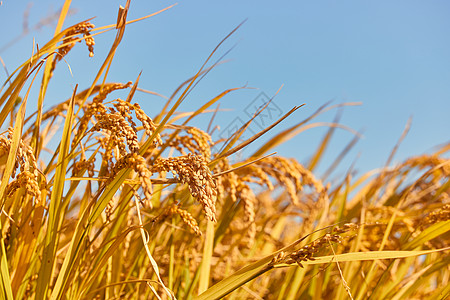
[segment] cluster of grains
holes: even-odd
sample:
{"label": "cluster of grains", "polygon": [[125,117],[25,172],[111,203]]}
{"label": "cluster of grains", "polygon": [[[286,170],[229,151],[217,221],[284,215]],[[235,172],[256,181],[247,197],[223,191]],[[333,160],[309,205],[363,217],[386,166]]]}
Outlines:
{"label": "cluster of grains", "polygon": [[154,225],[155,224],[161,222],[167,218],[175,215],[179,215],[182,221],[196,234],[200,236],[202,235],[202,232],[201,232],[197,222],[193,216],[187,211],[183,209],[181,209],[178,205],[174,204],[167,207],[162,214],[161,214],[153,220]]}
{"label": "cluster of grains", "polygon": [[[256,164],[265,173],[274,178],[279,186],[283,186],[293,204],[302,211],[303,216],[302,231],[310,231],[314,228],[314,223],[317,218],[322,212],[323,207],[329,202],[328,193],[329,186],[324,186],[320,180],[316,179],[312,172],[307,169],[295,160],[282,157],[274,156],[257,162]],[[309,187],[308,191],[304,187]]]}
{"label": "cluster of grains", "polygon": [[311,230],[314,226],[314,224],[317,219],[317,217],[323,213],[323,208],[328,205],[329,199],[328,192],[330,188],[329,182],[318,194],[313,195],[313,197],[309,197],[305,202],[304,200],[302,204],[308,208],[303,209],[304,221],[302,225],[302,230]]}
{"label": "cluster of grains", "polygon": [[89,177],[93,178],[94,176],[95,156],[93,159],[89,160],[88,160],[84,157],[82,157],[80,161],[75,162],[73,165],[72,172],[73,176],[80,176],[80,173],[85,172],[83,171],[87,170]]}
{"label": "cluster of grains", "polygon": [[[89,141],[92,137],[99,142],[102,163],[99,174],[112,180],[116,174],[125,168],[132,168],[137,174],[143,193],[145,197],[143,201],[144,206],[151,206],[152,187],[151,180],[152,172],[148,169],[145,159],[138,154],[140,147],[138,133],[142,128],[146,135],[153,136],[155,146],[163,143],[159,134],[155,134],[157,126],[145,113],[139,105],[118,99],[111,102],[114,107],[108,107],[104,101],[108,95],[116,90],[129,88],[133,82],[126,83],[111,83],[95,86],[91,93],[95,96],[90,103],[83,103],[87,96],[88,90],[83,91],[75,95],[75,105],[81,106],[84,112],[80,117],[72,144],[74,150],[82,145],[81,140],[85,138]],[[81,176],[86,170],[92,179],[94,175],[95,158],[88,160],[84,157],[83,146],[81,158],[72,165],[72,176]],[[69,99],[43,114],[43,121],[65,115],[69,105]],[[87,25],[78,25],[71,34],[82,33],[88,35],[87,29],[93,28]],[[115,203],[111,201],[108,205],[106,212],[108,220],[114,210]],[[137,118],[142,123],[142,127],[138,128],[135,122]],[[188,216],[181,211],[179,215],[183,215],[187,221]],[[102,136],[92,134],[98,131]],[[11,193],[15,185],[11,185]],[[133,121],[133,111],[136,117]],[[21,182],[26,179],[23,175]]]}
{"label": "cluster of grains", "polygon": [[237,192],[238,198],[242,201],[244,210],[244,223],[247,227],[247,233],[248,241],[249,247],[254,241],[256,233],[255,212],[255,207],[257,202],[256,197],[254,193],[250,187],[246,183],[241,182],[237,188]]}
{"label": "cluster of grains", "polygon": [[84,134],[89,125],[90,120],[91,121],[92,117],[103,116],[107,114],[108,109],[103,103],[107,96],[107,95],[116,90],[128,88],[133,83],[129,82],[125,84],[119,83],[114,83],[105,85],[93,99],[91,103],[87,104],[84,108],[84,113],[80,120],[78,128],[76,137],[73,141],[72,147],[75,147],[79,140]]}
{"label": "cluster of grains", "polygon": [[[375,206],[369,205],[367,209],[365,216],[365,224],[377,224],[381,220],[387,220],[392,217],[395,213],[396,215],[411,233],[415,231],[414,224],[412,217],[407,214],[406,212],[395,208],[391,206]],[[401,222],[397,222],[398,225]]]}
{"label": "cluster of grains", "polygon": [[134,170],[137,174],[146,199],[147,203],[151,200],[152,194],[152,186],[151,179],[152,173],[147,167],[145,159],[137,153],[129,153],[119,159],[112,169],[112,172],[109,177],[111,181],[122,169],[130,168]]}
{"label": "cluster of grains", "polygon": [[[237,187],[239,183],[239,176],[234,172],[229,172],[223,174],[216,179],[217,185],[217,189],[218,199],[223,199],[226,197],[227,193],[235,203],[237,200]],[[215,174],[228,171],[232,169],[231,164],[230,166],[228,158],[223,158],[218,161],[213,170]]]}
{"label": "cluster of grains", "polygon": [[[131,116],[131,111],[135,111],[136,118],[141,122],[147,136],[152,136],[156,130],[157,126],[149,116],[147,116],[138,103],[131,104],[131,103],[124,101],[120,99],[116,99],[114,106],[121,115],[126,118],[133,128],[136,128],[136,125]],[[154,143],[155,145],[162,144],[162,140],[158,132],[155,137]]]}
{"label": "cluster of grains", "polygon": [[[152,121],[142,110],[138,104],[131,104],[116,98],[114,105],[115,108],[107,108],[101,103],[102,99],[96,97],[87,110],[85,115],[80,123],[80,133],[84,131],[88,124],[88,120],[95,115],[97,122],[90,131],[99,131],[103,130],[105,137],[101,142],[102,146],[105,150],[104,160],[111,166],[112,162],[112,150],[118,150],[118,157],[122,157],[128,153],[137,153],[139,150],[138,131],[135,123],[132,118],[131,111],[134,110],[137,118],[141,121],[146,132],[149,135],[153,134],[156,129],[156,125]],[[158,133],[155,137],[155,144],[160,143],[160,138]],[[125,149],[125,144],[128,146],[129,152]]]}
{"label": "cluster of grains", "polygon": [[131,126],[124,117],[120,113],[116,112],[112,112],[107,114],[101,114],[97,116],[97,122],[92,129],[94,131],[106,130],[108,134],[110,143],[112,142],[113,147],[118,147],[120,156],[124,156],[127,152],[124,145],[125,139],[129,150],[132,153],[137,153],[139,150],[139,144],[136,129]]}
{"label": "cluster of grains", "polygon": [[[253,191],[247,183],[251,182],[264,183],[270,188],[274,188],[273,187],[268,177],[258,168],[251,165],[245,168],[246,172],[245,173],[235,172],[231,172],[220,175],[217,179],[218,194],[222,199],[227,195],[229,195],[233,202],[241,201],[244,211],[244,226],[246,229],[246,239],[245,243],[249,246],[253,243],[256,234],[255,211],[255,207],[257,203],[256,197]],[[215,173],[225,172],[232,169],[227,158],[222,158],[216,165],[214,169]],[[255,180],[255,178],[263,178],[259,180]]]}
{"label": "cluster of grains", "polygon": [[112,197],[112,198],[108,203],[105,209],[105,216],[107,221],[110,222],[112,217],[113,213],[118,201],[118,197],[116,195]]}
{"label": "cluster of grains", "polygon": [[51,71],[53,72],[57,63],[75,46],[76,42],[81,42],[80,38],[76,37],[77,35],[82,34],[86,45],[88,48],[90,57],[94,57],[94,47],[95,43],[94,39],[89,32],[95,27],[92,23],[88,22],[82,22],[70,28],[65,34],[63,41],[63,45],[58,50],[58,54],[53,61]]}
{"label": "cluster of grains", "polygon": [[[193,127],[188,127],[186,130],[186,135],[182,135],[178,134],[172,139],[168,139],[166,145],[174,148],[178,151],[183,155],[187,154],[185,150],[188,150],[192,153],[202,155],[209,161],[211,154],[211,148],[212,140],[210,135],[200,129]],[[169,137],[172,136],[168,134],[163,137]]]}
{"label": "cluster of grains", "polygon": [[[405,189],[401,193],[403,197],[402,206],[398,207],[402,210],[408,210],[415,207],[418,211],[425,211],[426,207],[435,207],[439,205],[446,204],[449,190],[444,188],[445,179],[450,176],[450,159],[441,157],[436,154],[432,155],[423,155],[409,159],[391,172],[398,178],[398,182],[402,180],[400,176],[406,176],[412,173],[413,169],[423,170],[424,169],[428,169],[424,174],[415,181],[413,185],[410,185]],[[441,190],[442,192],[435,195],[434,191]],[[393,190],[396,190],[394,186]]]}
{"label": "cluster of grains", "polygon": [[7,185],[7,194],[10,198],[18,188],[25,188],[26,193],[34,197],[39,197],[41,193],[35,176],[31,172],[27,171],[23,171],[18,174],[16,179]]}
{"label": "cluster of grains", "polygon": [[422,227],[436,223],[450,220],[450,204],[447,204],[437,210],[430,213],[420,222],[420,226]]}
{"label": "cluster of grains", "polygon": [[444,158],[440,157],[436,154],[432,155],[424,155],[411,158],[405,161],[402,165],[407,168],[412,168],[417,167],[421,169],[428,167],[435,167],[441,165],[439,169],[439,171],[443,172],[443,176],[449,176],[450,174],[450,166],[449,159]]}
{"label": "cluster of grains", "polygon": [[[270,179],[269,174],[264,171],[261,167],[255,164],[255,165],[252,164],[245,168],[246,180],[244,181],[251,183],[255,183],[261,186],[266,186],[269,191],[275,190],[272,182]],[[241,175],[241,172],[238,171],[238,174]]]}
{"label": "cluster of grains", "polygon": [[[274,181],[280,186],[284,187],[289,197],[296,207],[307,213],[304,217],[304,228],[309,230],[321,208],[328,199],[328,188],[323,186],[322,182],[314,177],[312,173],[296,161],[292,159],[288,159],[280,157],[267,157],[248,166],[238,169],[233,172],[221,174],[217,179],[218,194],[221,199],[229,195],[233,201],[241,201],[244,209],[244,225],[248,230],[248,236],[252,239],[256,234],[255,214],[257,199],[252,190],[249,184],[256,184],[270,191],[274,189]],[[214,172],[219,173],[226,172],[232,169],[227,159],[222,159],[214,166]],[[315,193],[310,195],[305,192],[300,194],[304,190],[304,186],[310,186]],[[300,202],[299,195],[302,195]]]}
{"label": "cluster of grains", "polygon": [[215,208],[217,193],[215,189],[216,185],[206,160],[202,155],[194,155],[190,153],[186,156],[166,158],[158,158],[154,163],[152,167],[152,173],[170,171],[183,183],[188,185],[189,190],[192,196],[198,200],[202,205],[207,218],[213,221],[216,221],[216,208]]}
{"label": "cluster of grains", "polygon": [[268,157],[263,160],[256,162],[255,165],[261,168],[262,172],[276,179],[279,184],[285,187],[288,194],[291,200],[294,204],[299,204],[298,193],[303,190],[303,186],[307,185],[312,187],[319,193],[323,192],[324,187],[321,181],[317,180],[311,172],[295,160],[276,156]]}
{"label": "cluster of grains", "polygon": [[[25,187],[27,194],[35,197],[39,197],[41,193],[37,180],[39,174],[35,157],[31,147],[25,144],[22,139],[20,139],[14,162],[15,164],[13,169],[12,178],[13,178],[17,178],[7,185],[7,195],[12,196],[17,189]],[[6,159],[9,154],[13,133],[13,129],[9,127],[6,139],[3,135],[0,138],[0,157]],[[16,177],[16,170],[20,171]],[[4,168],[3,163],[0,168]]]}
{"label": "cluster of grains", "polygon": [[[132,117],[132,111],[134,111],[138,120],[140,120],[147,135],[151,135],[155,132],[156,127],[151,118],[146,115],[137,103],[133,104],[116,98],[113,103],[114,107],[106,107],[103,102],[107,95],[115,90],[129,87],[131,82],[124,84],[114,84],[106,86],[93,100],[90,104],[86,105],[85,112],[80,121],[76,136],[72,143],[72,147],[76,147],[86,131],[91,120],[95,119],[94,125],[89,132],[101,132],[104,137],[97,137],[104,152],[102,156],[102,165],[107,167],[107,174],[111,173],[114,166],[114,157],[116,161],[130,153],[138,153],[140,147],[138,139],[138,131],[137,126]],[[159,134],[154,136],[155,145],[161,142]],[[128,151],[125,147],[128,146]]]}
{"label": "cluster of grains", "polygon": [[[107,93],[111,92],[114,88],[113,86],[111,89],[100,93],[94,100],[88,111],[92,111],[90,115],[95,116],[97,123],[92,127],[91,131],[102,131],[104,137],[99,139],[101,145],[104,150],[103,159],[103,164],[107,166],[107,173],[109,178],[113,178],[122,168],[132,168],[138,175],[145,198],[143,202],[145,207],[151,207],[152,186],[151,181],[152,172],[148,169],[144,158],[138,154],[140,148],[138,138],[138,132],[136,124],[133,120],[131,112],[135,111],[137,119],[141,121],[147,135],[153,134],[156,129],[156,127],[151,118],[144,113],[138,104],[132,104],[117,98],[114,102],[114,108],[106,108],[102,102]],[[155,145],[161,141],[159,134],[155,135]],[[113,152],[116,152],[115,157],[117,161],[114,165],[113,158]],[[112,204],[110,202],[108,212],[112,211]],[[126,143],[129,152],[125,147]]]}
{"label": "cluster of grains", "polygon": [[323,248],[329,246],[329,243],[332,242],[339,243],[342,239],[340,235],[335,234],[331,235],[332,234],[327,234],[319,239],[314,241],[310,244],[303,247],[297,251],[295,251],[288,256],[283,263],[290,264],[296,263],[303,268],[302,261],[314,260],[313,255],[318,252]]}
{"label": "cluster of grains", "polygon": [[358,227],[358,225],[353,223],[348,223],[343,226],[334,228],[332,234],[328,233],[316,240],[315,240],[309,244],[304,246],[298,250],[294,251],[290,253],[279,252],[272,260],[269,264],[269,266],[274,266],[278,264],[292,264],[296,263],[303,268],[302,262],[310,260],[315,260],[313,256],[314,254],[327,247],[332,243],[341,243],[344,238],[340,235],[346,232],[356,230]]}
{"label": "cluster of grains", "polygon": [[[441,157],[437,153],[432,155],[424,155],[411,158],[392,170],[386,178],[382,178],[386,186],[383,191],[384,197],[377,201],[377,205],[393,206],[393,199],[401,199],[400,205],[395,208],[391,208],[396,214],[404,225],[413,236],[417,235],[422,230],[429,225],[439,221],[448,218],[448,208],[446,208],[450,201],[450,191],[445,185],[450,174],[450,159]],[[414,169],[426,171],[412,183],[403,188],[401,184],[406,181],[407,176],[411,174],[415,174]]]}
{"label": "cluster of grains", "polygon": [[[386,232],[386,224],[380,223],[376,223],[374,224],[370,224],[365,226],[364,235],[364,239],[361,240],[360,246],[362,251],[377,251],[380,247],[382,243],[384,236]],[[388,250],[396,250],[401,249],[401,242],[397,235],[398,233],[400,237],[400,234],[404,231],[405,227],[402,223],[396,223],[392,228],[389,237],[386,241],[383,249]]]}

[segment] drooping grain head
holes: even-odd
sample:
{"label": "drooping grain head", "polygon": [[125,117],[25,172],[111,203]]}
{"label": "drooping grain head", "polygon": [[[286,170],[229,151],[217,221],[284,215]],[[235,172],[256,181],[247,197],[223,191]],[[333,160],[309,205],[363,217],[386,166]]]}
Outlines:
{"label": "drooping grain head", "polygon": [[216,185],[206,160],[202,155],[198,155],[188,154],[187,156],[164,158],[158,158],[154,163],[152,167],[152,172],[170,171],[183,183],[187,184],[191,195],[200,202],[207,217],[212,221],[216,221],[216,207],[215,207],[217,195],[216,189]]}

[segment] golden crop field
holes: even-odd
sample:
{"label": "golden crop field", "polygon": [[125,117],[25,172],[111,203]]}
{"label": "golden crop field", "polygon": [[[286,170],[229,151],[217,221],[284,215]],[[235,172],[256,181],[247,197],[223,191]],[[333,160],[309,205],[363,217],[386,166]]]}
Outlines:
{"label": "golden crop field", "polygon": [[[341,105],[325,105],[311,116],[276,135],[271,131],[302,107],[297,105],[265,129],[242,141],[241,137],[253,120],[225,140],[213,141],[209,129],[192,126],[192,120],[210,110],[228,93],[240,93],[236,87],[223,91],[194,112],[181,114],[179,108],[197,82],[215,66],[210,60],[217,47],[195,75],[180,85],[157,114],[149,116],[134,95],[140,78],[130,78],[130,82],[108,82],[108,72],[123,38],[125,27],[136,20],[127,20],[129,0],[119,11],[116,24],[98,27],[87,21],[62,28],[70,1],[66,2],[60,14],[54,37],[39,48],[2,83],[0,94],[0,190],[1,208],[0,299],[221,299],[450,299],[450,161],[448,155],[450,144],[443,144],[434,154],[411,157],[399,164],[388,164],[355,178],[350,169],[339,183],[329,184],[315,175],[315,168],[328,145],[333,132],[332,124],[316,152],[306,164],[273,153],[273,149],[282,143],[288,143],[294,133],[307,128],[310,121],[325,111],[335,110]],[[47,109],[46,92],[55,70],[74,47],[87,47],[89,55],[93,55],[96,36],[109,31],[117,32],[110,50],[90,86],[76,86],[66,100]],[[252,154],[237,161],[229,159],[237,152],[263,137],[271,137]],[[37,112],[27,113],[27,105],[32,101],[37,104]],[[117,90],[127,90],[127,99],[116,98]],[[263,106],[254,116],[265,111]]]}

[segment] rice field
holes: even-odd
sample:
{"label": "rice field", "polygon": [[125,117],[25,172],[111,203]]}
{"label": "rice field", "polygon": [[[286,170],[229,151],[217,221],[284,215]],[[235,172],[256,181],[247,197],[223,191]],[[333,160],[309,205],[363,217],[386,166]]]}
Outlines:
{"label": "rice field", "polygon": [[[240,139],[255,118],[247,120],[246,125],[225,140],[213,140],[209,129],[192,126],[192,120],[215,107],[226,94],[239,92],[237,88],[222,91],[193,113],[178,114],[181,103],[189,101],[188,94],[205,73],[216,65],[209,60],[221,44],[214,50],[197,73],[180,85],[157,114],[149,116],[141,107],[135,94],[140,77],[124,82],[108,82],[108,72],[128,24],[127,14],[130,2],[119,10],[116,24],[96,27],[89,20],[62,29],[70,2],[66,1],[60,14],[54,37],[18,67],[2,85],[0,92],[0,172],[1,226],[0,299],[217,299],[450,299],[450,162],[449,158],[450,144],[446,141],[432,154],[414,156],[398,164],[388,163],[378,169],[356,177],[350,169],[340,182],[332,184],[315,175],[315,167],[329,144],[333,126],[323,138],[321,145],[306,165],[293,158],[281,157],[273,153],[278,144],[289,143],[290,135],[302,128],[307,129],[317,115],[344,105],[325,105],[311,116],[276,135],[271,132],[302,107],[295,107],[265,129],[245,140]],[[87,47],[87,56],[94,56],[95,36],[109,31],[117,32],[110,51],[90,86],[76,87],[66,100],[45,110],[46,93],[54,72],[74,47]],[[233,155],[251,144],[258,147],[253,154],[236,162]],[[27,102],[37,102],[36,112],[27,111]],[[115,97],[117,91],[127,91],[126,100]],[[257,142],[262,135],[271,138],[263,144]],[[37,93],[31,93],[31,86],[39,88]],[[265,111],[263,106],[254,116]]]}

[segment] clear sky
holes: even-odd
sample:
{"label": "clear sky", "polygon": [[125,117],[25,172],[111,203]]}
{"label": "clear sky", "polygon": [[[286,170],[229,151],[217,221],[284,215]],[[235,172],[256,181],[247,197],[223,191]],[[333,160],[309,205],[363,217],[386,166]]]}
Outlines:
{"label": "clear sky", "polygon": [[[169,96],[179,84],[194,74],[221,39],[243,21],[248,20],[220,49],[213,62],[232,48],[225,58],[230,61],[219,66],[206,76],[186,100],[182,108],[189,112],[226,89],[245,85],[259,89],[237,91],[226,96],[221,103],[221,108],[234,109],[220,114],[216,122],[224,132],[229,124],[237,119],[245,120],[253,102],[262,92],[271,98],[282,85],[284,86],[274,100],[276,107],[274,114],[288,111],[295,105],[307,103],[272,133],[276,133],[308,117],[321,105],[330,100],[335,104],[346,102],[362,102],[361,106],[346,107],[343,112],[341,123],[363,133],[363,137],[342,163],[341,170],[345,170],[357,156],[357,170],[362,172],[382,166],[402,132],[409,117],[413,117],[411,130],[399,149],[394,161],[398,162],[410,156],[432,151],[434,146],[450,141],[450,1],[384,1],[324,1],[181,1],[173,8],[153,18],[128,26],[112,67],[109,81],[132,82],[143,71],[139,87]],[[22,39],[5,49],[5,45],[21,34],[28,1],[3,0],[0,9],[0,54],[10,72],[32,54],[33,37],[38,44],[44,44],[53,33],[55,22],[38,30],[32,30]],[[92,81],[116,34],[111,32],[96,38],[95,56],[91,59],[86,48],[81,44],[67,56],[73,75],[61,64],[56,71],[56,78],[50,87],[49,98],[57,101],[67,99],[76,83],[83,89]],[[115,23],[119,4],[124,5],[126,1],[87,1],[73,0],[72,7],[76,12],[67,19],[66,26],[96,16],[93,22],[97,27]],[[315,150],[326,128],[313,128],[276,149],[280,155],[297,158],[301,162],[306,160]],[[59,10],[62,1],[35,1],[29,9],[28,23],[30,28],[53,12]],[[155,12],[176,2],[133,0],[130,5],[129,20]],[[338,129],[320,169],[324,170],[354,136],[347,131]],[[151,117],[157,111],[162,99],[140,93],[134,97]],[[331,122],[338,111],[334,110],[321,116],[318,121]],[[5,81],[5,71],[1,69],[0,80]],[[206,129],[206,120],[198,125]]]}

